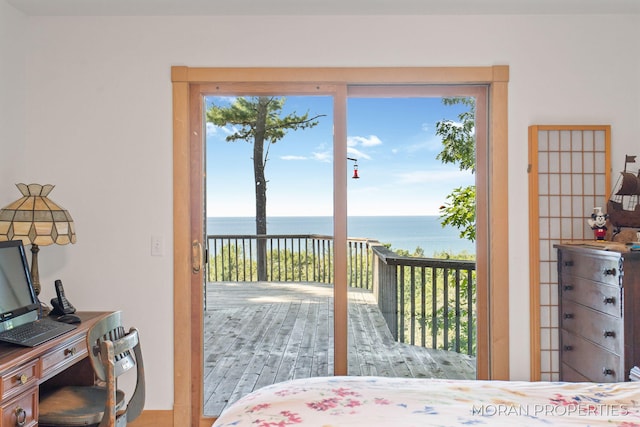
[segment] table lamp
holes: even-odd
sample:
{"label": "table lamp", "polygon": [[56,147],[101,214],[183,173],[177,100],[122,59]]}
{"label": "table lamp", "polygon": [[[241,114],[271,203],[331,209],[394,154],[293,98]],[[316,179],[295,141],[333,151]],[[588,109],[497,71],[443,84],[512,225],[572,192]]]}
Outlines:
{"label": "table lamp", "polygon": [[53,190],[54,185],[26,184],[15,184],[24,196],[0,210],[0,241],[11,240],[22,240],[24,245],[31,244],[32,259],[31,266],[31,275],[35,293],[39,295],[41,289],[38,270],[38,257],[39,247],[54,244],[61,244],[76,243],[76,238],[73,220],[67,210],[59,206],[48,198],[49,193]]}

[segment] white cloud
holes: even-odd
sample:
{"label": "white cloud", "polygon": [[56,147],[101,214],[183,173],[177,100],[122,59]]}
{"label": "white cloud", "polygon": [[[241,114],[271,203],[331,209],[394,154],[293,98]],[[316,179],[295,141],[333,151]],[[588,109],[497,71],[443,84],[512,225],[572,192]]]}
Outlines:
{"label": "white cloud", "polygon": [[371,157],[363,152],[355,148],[351,147],[347,147],[347,153],[349,157],[353,157],[359,160],[362,159],[371,160]]}
{"label": "white cloud", "polygon": [[332,153],[329,151],[325,151],[323,152],[312,152],[312,158],[315,160],[323,162],[331,162],[332,160]]}
{"label": "white cloud", "polygon": [[[464,124],[463,122],[456,121],[450,120],[445,121],[449,123],[450,123],[452,127],[463,128]],[[471,130],[471,134],[475,134],[475,127],[472,127]]]}
{"label": "white cloud", "polygon": [[206,132],[207,136],[216,136],[222,139],[229,135],[236,133],[238,130],[238,128],[234,126],[217,126],[212,123],[208,122],[206,124]]}
{"label": "white cloud", "polygon": [[283,160],[307,160],[307,157],[303,156],[287,155],[283,156],[280,156],[280,159]]}
{"label": "white cloud", "polygon": [[229,104],[233,104],[239,98],[236,96],[217,96],[219,97],[215,97],[218,99]]}
{"label": "white cloud", "polygon": [[219,128],[225,133],[228,135],[234,134],[238,132],[238,128],[235,126],[227,126],[229,125]]}
{"label": "white cloud", "polygon": [[382,141],[378,137],[374,135],[370,135],[369,137],[356,136],[352,136],[347,138],[347,145],[352,147],[355,146],[360,145],[364,147],[369,147],[381,145]]}
{"label": "white cloud", "polygon": [[432,136],[428,139],[423,141],[408,145],[403,147],[402,150],[408,153],[413,153],[423,151],[433,152],[442,149],[442,141],[440,137],[436,136]]}
{"label": "white cloud", "polygon": [[206,125],[206,135],[208,136],[212,136],[217,134],[219,127],[213,124],[214,123],[207,122]]}

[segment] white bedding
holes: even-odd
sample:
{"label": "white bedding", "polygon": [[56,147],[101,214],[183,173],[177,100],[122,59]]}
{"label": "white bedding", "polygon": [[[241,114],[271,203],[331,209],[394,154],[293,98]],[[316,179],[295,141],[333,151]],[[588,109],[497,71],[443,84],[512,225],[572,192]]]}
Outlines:
{"label": "white bedding", "polygon": [[597,426],[640,427],[640,383],[634,382],[604,384],[584,383],[520,382],[390,378],[372,377],[322,377],[295,380],[267,386],[244,397],[225,410],[212,426],[217,427],[282,427],[286,426],[317,427],[347,426],[442,427],[477,426]]}

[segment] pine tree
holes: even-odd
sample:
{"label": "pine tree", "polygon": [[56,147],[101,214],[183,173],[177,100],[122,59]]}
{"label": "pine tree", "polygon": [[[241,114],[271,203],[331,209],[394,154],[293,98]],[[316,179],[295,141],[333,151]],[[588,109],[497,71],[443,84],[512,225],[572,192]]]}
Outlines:
{"label": "pine tree", "polygon": [[[265,172],[270,146],[283,138],[288,131],[311,128],[319,123],[317,119],[324,115],[317,115],[310,118],[308,112],[302,115],[298,115],[294,112],[281,118],[283,107],[286,99],[284,97],[260,96],[258,97],[238,97],[229,107],[211,106],[206,112],[206,121],[218,126],[232,125],[234,132],[225,137],[227,142],[242,140],[253,144],[253,166],[254,172],[256,235],[263,235],[267,233],[266,211],[267,197],[267,183]],[[266,268],[266,239],[259,239],[257,244],[258,280],[263,281],[267,279]]]}

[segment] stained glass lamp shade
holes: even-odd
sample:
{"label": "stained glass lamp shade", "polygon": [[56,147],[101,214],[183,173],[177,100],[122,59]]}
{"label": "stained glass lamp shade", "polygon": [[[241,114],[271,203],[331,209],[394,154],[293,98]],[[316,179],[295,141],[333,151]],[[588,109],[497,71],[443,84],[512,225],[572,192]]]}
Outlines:
{"label": "stained glass lamp shade", "polygon": [[49,193],[53,190],[54,186],[49,184],[45,185],[35,184],[15,184],[24,196],[0,210],[0,241],[9,240],[22,240],[24,245],[31,244],[32,259],[31,270],[32,280],[36,294],[40,294],[40,288],[37,257],[39,247],[54,244],[65,244],[77,242],[73,220],[68,211],[58,205],[48,198]]}

